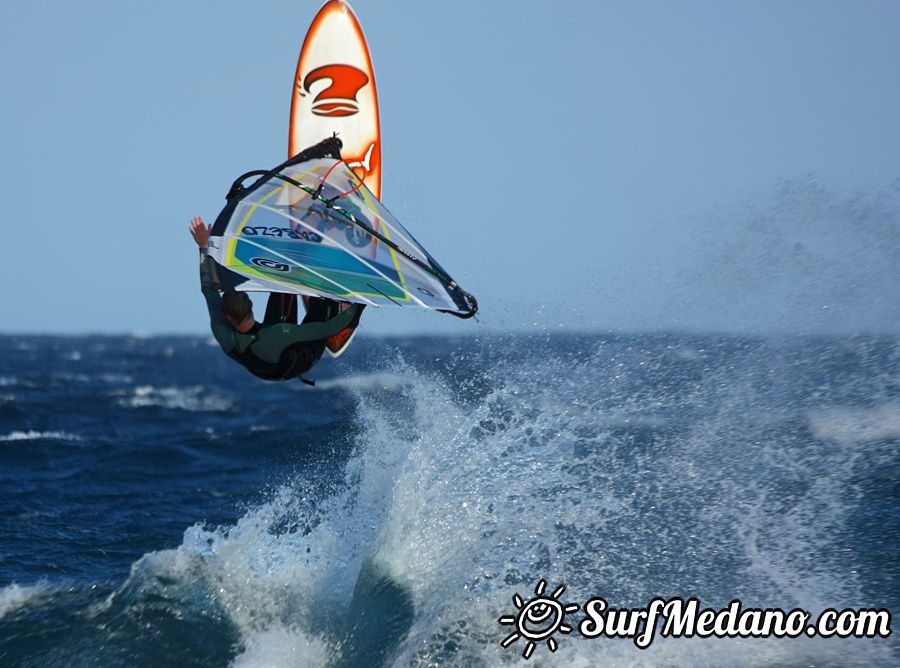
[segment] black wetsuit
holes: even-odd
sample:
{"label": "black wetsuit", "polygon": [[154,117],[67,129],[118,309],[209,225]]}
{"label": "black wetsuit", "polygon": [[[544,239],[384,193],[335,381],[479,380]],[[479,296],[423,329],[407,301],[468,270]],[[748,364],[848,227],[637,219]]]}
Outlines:
{"label": "black wetsuit", "polygon": [[255,375],[265,380],[280,381],[302,376],[320,360],[328,338],[357,323],[362,310],[357,303],[340,313],[338,302],[320,298],[310,298],[306,316],[301,324],[297,324],[297,296],[277,293],[270,294],[264,323],[257,323],[246,333],[238,332],[223,312],[221,295],[212,285],[207,249],[200,249],[200,270],[201,288],[209,310],[212,333],[226,355],[237,361]]}

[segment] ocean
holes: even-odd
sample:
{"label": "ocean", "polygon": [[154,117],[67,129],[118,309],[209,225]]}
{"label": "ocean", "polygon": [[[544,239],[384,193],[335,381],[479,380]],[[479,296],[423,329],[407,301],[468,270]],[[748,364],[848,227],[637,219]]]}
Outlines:
{"label": "ocean", "polygon": [[[900,338],[851,336],[777,338],[673,335],[538,334],[397,338],[360,335],[346,355],[314,368],[315,387],[260,382],[222,354],[207,336],[0,336],[0,667],[114,666],[353,667],[397,666],[667,666],[900,666],[900,646],[885,616],[900,609]],[[635,636],[657,599],[655,635]],[[698,613],[680,628],[670,619],[692,608]],[[752,631],[768,610],[768,632]]]}

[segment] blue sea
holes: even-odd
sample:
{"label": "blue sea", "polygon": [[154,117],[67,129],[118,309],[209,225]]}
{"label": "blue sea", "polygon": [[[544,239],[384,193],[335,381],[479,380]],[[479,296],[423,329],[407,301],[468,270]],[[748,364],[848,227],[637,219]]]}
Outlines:
{"label": "blue sea", "polygon": [[[618,610],[646,608],[653,599],[698,599],[701,607],[720,611],[738,599],[744,609],[806,610],[813,620],[824,610],[900,610],[900,338],[866,336],[767,338],[672,335],[478,335],[460,338],[359,338],[342,358],[324,361],[309,374],[317,386],[260,382],[222,354],[208,337],[0,336],[0,665],[29,667],[130,666],[338,667],[415,666],[702,666],[831,667],[900,665],[898,637],[656,637],[644,650],[628,637],[588,637],[580,631],[588,600],[599,598]],[[549,636],[518,634],[509,621],[542,595],[566,605],[565,621]]]}

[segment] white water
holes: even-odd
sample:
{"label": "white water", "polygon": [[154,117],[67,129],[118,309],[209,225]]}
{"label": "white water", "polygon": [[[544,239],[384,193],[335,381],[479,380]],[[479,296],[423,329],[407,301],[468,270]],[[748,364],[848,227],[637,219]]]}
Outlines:
{"label": "white water", "polygon": [[[680,378],[654,395],[617,394],[617,386],[655,368],[648,355],[616,356],[601,345],[576,363],[548,360],[530,368],[502,366],[485,371],[485,382],[495,389],[474,403],[455,401],[444,382],[407,368],[356,383],[357,419],[363,426],[340,486],[302,478],[283,486],[231,528],[190,528],[178,550],[146,555],[113,601],[133,589],[156,590],[206,609],[237,627],[242,641],[234,667],[342,665],[347,658],[342,640],[362,564],[407,592],[415,609],[408,632],[391,648],[394,666],[418,665],[643,666],[891,665],[888,641],[824,639],[657,639],[648,650],[638,650],[631,641],[560,636],[556,655],[540,644],[529,661],[522,659],[523,643],[500,647],[509,629],[498,624],[498,617],[514,613],[513,594],[529,599],[539,579],[546,579],[551,590],[565,583],[564,601],[582,604],[593,596],[603,596],[615,607],[644,607],[653,597],[698,597],[704,607],[724,607],[735,597],[747,607],[803,608],[813,613],[868,604],[851,561],[839,552],[858,496],[851,478],[874,430],[893,429],[893,412],[869,412],[865,429],[848,428],[839,410],[804,415],[765,397],[739,370],[715,372],[692,389]],[[819,441],[795,426],[798,415]],[[669,355],[690,361],[695,357],[674,349]]]}

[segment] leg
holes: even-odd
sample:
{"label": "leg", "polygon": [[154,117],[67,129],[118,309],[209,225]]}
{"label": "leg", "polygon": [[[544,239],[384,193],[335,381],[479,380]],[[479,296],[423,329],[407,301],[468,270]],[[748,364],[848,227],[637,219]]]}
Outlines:
{"label": "leg", "polygon": [[314,341],[295,344],[285,349],[279,361],[279,370],[284,380],[296,377],[299,378],[313,367],[320,359],[325,349],[325,340]]}
{"label": "leg", "polygon": [[307,306],[307,313],[302,323],[317,322],[324,322],[338,315],[341,311],[340,302],[324,298],[310,297]]}
{"label": "leg", "polygon": [[270,293],[267,304],[265,316],[263,323],[264,325],[280,323],[297,324],[298,320],[298,301],[297,296],[293,294],[275,293]]}

